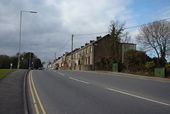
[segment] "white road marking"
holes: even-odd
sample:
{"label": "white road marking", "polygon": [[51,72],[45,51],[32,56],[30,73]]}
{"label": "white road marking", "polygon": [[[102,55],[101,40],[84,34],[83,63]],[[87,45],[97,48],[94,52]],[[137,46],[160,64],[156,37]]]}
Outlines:
{"label": "white road marking", "polygon": [[56,73],[60,74],[58,75],[65,76],[63,73],[59,72]]}
{"label": "white road marking", "polygon": [[56,72],[55,70],[51,70],[51,71]]}
{"label": "white road marking", "polygon": [[119,93],[130,96],[134,97],[145,100],[156,103],[168,106],[170,106],[170,104],[159,101],[158,101],[144,97],[133,94],[126,92],[115,89],[109,88],[105,88],[108,90]]}
{"label": "white road marking", "polygon": [[69,77],[69,79],[77,81],[82,83],[89,84],[89,82],[84,81],[71,77]]}
{"label": "white road marking", "polygon": [[84,72],[98,74],[102,74],[112,76],[121,77],[134,78],[134,79],[147,80],[156,81],[164,83],[170,83],[170,79],[161,78],[157,77],[150,77],[142,75],[138,75],[125,73],[115,72],[108,72],[110,71],[106,72],[104,72],[100,71],[102,72],[94,71],[78,71],[80,72]]}

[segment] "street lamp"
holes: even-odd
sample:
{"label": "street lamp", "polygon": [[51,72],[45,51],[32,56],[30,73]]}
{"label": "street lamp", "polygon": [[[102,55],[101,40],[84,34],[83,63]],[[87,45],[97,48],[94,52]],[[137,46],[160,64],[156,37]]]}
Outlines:
{"label": "street lamp", "polygon": [[71,43],[71,70],[73,70],[73,40],[74,34],[72,34]]}
{"label": "street lamp", "polygon": [[25,13],[23,12],[28,13],[38,13],[34,11],[29,11],[21,10],[20,13],[20,25],[19,38],[19,46],[18,59],[17,69],[21,68],[20,67],[20,57],[21,43],[21,34],[22,20],[22,13]]}

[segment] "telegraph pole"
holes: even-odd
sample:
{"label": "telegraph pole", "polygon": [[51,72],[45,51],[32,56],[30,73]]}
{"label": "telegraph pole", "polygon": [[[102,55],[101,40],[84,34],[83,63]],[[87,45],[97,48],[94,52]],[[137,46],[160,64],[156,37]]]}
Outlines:
{"label": "telegraph pole", "polygon": [[32,61],[31,56],[31,51],[29,54],[29,69],[31,69],[31,65]]}
{"label": "telegraph pole", "polygon": [[71,70],[73,70],[73,52],[72,54],[73,50],[73,39],[74,35],[72,33],[71,42]]}
{"label": "telegraph pole", "polygon": [[73,51],[73,39],[74,35],[72,34],[71,46],[71,51]]}
{"label": "telegraph pole", "polygon": [[56,61],[56,51],[54,55],[55,59]]}

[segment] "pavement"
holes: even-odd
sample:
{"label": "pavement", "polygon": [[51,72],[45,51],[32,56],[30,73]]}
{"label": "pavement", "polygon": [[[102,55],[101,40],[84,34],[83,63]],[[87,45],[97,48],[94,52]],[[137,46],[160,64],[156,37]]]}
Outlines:
{"label": "pavement", "polygon": [[14,72],[9,74],[8,75],[7,77],[1,80],[0,81],[0,114],[24,114],[24,110],[23,93],[23,84],[24,78],[26,71],[27,70],[18,70]]}
{"label": "pavement", "polygon": [[116,74],[96,72],[67,71],[57,71],[39,70],[35,70],[30,72],[28,79],[29,83],[28,84],[29,89],[30,105],[33,114],[170,114],[170,81],[164,81],[156,79],[134,78],[129,76],[123,76],[126,74]]}

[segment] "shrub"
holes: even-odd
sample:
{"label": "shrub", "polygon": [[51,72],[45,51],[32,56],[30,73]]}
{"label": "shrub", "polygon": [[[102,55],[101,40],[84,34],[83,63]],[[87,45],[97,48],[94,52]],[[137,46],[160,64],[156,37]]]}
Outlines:
{"label": "shrub", "polygon": [[166,69],[166,77],[170,77],[170,62],[165,65]]}
{"label": "shrub", "polygon": [[146,70],[145,69],[145,65],[146,61],[148,61],[150,59],[146,54],[145,52],[133,50],[129,50],[131,51],[127,51],[125,54],[125,65],[128,70],[132,72],[137,72]]}
{"label": "shrub", "polygon": [[154,69],[156,65],[154,61],[149,61],[145,63],[145,68],[149,71],[153,71],[153,69]]}
{"label": "shrub", "polygon": [[167,68],[170,68],[170,63],[168,63],[164,66]]}

